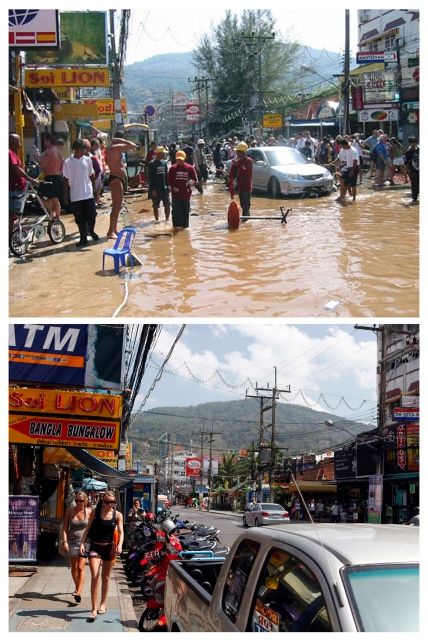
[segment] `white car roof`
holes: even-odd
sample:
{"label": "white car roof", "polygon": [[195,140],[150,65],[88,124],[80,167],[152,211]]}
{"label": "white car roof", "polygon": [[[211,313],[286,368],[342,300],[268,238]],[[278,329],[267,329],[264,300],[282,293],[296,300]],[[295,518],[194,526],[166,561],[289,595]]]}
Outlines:
{"label": "white car roof", "polygon": [[419,528],[405,525],[378,525],[358,523],[326,524],[292,523],[288,527],[272,525],[255,531],[253,536],[259,536],[294,545],[310,555],[314,554],[314,542],[321,550],[320,538],[327,551],[333,554],[344,564],[358,565],[390,563],[410,563],[419,562]]}

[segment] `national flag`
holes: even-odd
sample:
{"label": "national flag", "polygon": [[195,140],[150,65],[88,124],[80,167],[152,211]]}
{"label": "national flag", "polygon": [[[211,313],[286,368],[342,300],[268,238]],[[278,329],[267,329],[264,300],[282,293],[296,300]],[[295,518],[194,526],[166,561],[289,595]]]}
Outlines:
{"label": "national flag", "polygon": [[38,32],[36,36],[36,39],[37,43],[43,43],[47,44],[50,43],[55,44],[56,42],[56,33],[54,32]]}
{"label": "national flag", "polygon": [[17,45],[34,44],[35,44],[36,40],[35,39],[35,32],[16,32],[16,37],[15,42]]}

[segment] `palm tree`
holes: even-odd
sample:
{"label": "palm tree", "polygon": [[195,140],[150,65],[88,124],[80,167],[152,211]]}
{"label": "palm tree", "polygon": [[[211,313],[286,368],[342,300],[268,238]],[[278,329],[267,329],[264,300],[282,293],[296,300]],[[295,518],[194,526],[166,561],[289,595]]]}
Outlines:
{"label": "palm tree", "polygon": [[240,478],[247,479],[249,474],[249,461],[246,459],[240,459],[234,452],[229,454],[223,454],[222,462],[219,467],[219,474],[218,478],[224,489],[229,489],[239,483]]}

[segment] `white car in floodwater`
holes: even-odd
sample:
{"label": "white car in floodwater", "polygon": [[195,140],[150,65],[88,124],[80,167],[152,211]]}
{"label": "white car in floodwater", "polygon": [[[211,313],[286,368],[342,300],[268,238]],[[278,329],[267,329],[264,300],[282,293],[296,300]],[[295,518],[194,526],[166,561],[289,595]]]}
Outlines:
{"label": "white car in floodwater", "polygon": [[[250,148],[246,155],[253,159],[253,191],[266,191],[270,197],[277,198],[283,195],[326,195],[334,190],[334,179],[332,174],[324,167],[311,162],[296,149],[282,146],[260,147]],[[228,160],[225,165],[226,179],[229,174],[233,160]]]}

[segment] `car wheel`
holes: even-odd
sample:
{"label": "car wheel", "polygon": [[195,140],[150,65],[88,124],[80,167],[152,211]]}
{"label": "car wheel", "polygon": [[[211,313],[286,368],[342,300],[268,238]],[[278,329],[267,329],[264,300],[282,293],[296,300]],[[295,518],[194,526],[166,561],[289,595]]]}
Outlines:
{"label": "car wheel", "polygon": [[245,517],[243,517],[243,525],[244,527],[248,527],[248,524]]}
{"label": "car wheel", "polygon": [[268,193],[270,197],[278,199],[281,195],[281,191],[279,182],[277,178],[273,177],[272,177],[269,182],[268,187]]}

